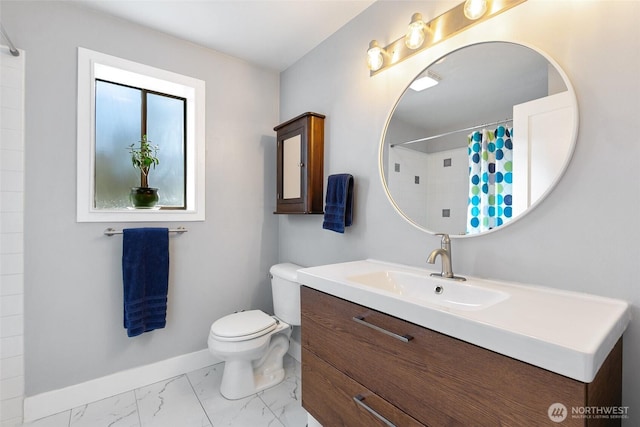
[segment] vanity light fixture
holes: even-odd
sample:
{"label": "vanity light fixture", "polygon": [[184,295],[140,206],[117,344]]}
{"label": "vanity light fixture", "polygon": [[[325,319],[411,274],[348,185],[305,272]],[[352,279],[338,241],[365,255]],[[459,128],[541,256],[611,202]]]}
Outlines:
{"label": "vanity light fixture", "polygon": [[486,13],[487,9],[487,0],[466,0],[464,7],[464,16],[471,20],[476,20]]}
{"label": "vanity light fixture", "polygon": [[453,8],[428,22],[424,22],[420,13],[414,13],[411,20],[407,34],[383,48],[375,40],[370,43],[367,53],[367,64],[372,76],[434,45],[451,37],[472,26],[489,19],[527,0],[466,0]]}
{"label": "vanity light fixture", "polygon": [[382,66],[384,62],[384,49],[380,47],[380,46],[376,40],[372,40],[369,45],[369,48],[367,52],[367,63],[368,67],[372,72],[379,70]]}
{"label": "vanity light fixture", "polygon": [[427,27],[422,18],[422,14],[418,13],[413,14],[405,36],[405,45],[410,49],[417,49],[424,43],[425,39],[425,31]]}
{"label": "vanity light fixture", "polygon": [[427,74],[413,81],[409,87],[413,90],[418,92],[429,88],[434,86],[438,84],[441,79],[441,77],[435,73],[431,71],[427,71]]}

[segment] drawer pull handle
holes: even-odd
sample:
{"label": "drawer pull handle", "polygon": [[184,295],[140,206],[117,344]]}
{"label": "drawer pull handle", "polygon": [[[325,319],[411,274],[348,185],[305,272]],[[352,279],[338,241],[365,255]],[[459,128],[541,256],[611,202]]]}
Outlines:
{"label": "drawer pull handle", "polygon": [[366,321],[365,320],[364,316],[356,316],[351,318],[358,323],[371,328],[375,330],[383,333],[397,339],[406,343],[413,339],[413,337],[407,334],[403,335],[399,335],[382,328],[381,328]]}
{"label": "drawer pull handle", "polygon": [[395,425],[381,415],[376,411],[363,402],[365,398],[361,395],[359,394],[355,396],[354,395],[353,400],[364,409],[381,421],[390,427],[396,427]]}

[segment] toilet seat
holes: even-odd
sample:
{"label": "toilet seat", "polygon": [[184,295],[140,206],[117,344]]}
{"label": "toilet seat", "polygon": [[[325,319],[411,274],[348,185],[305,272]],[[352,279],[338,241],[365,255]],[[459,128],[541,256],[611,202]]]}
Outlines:
{"label": "toilet seat", "polygon": [[225,316],[213,323],[211,327],[211,333],[218,341],[244,341],[253,339],[264,335],[276,329],[278,321],[260,310],[251,310],[236,313]]}

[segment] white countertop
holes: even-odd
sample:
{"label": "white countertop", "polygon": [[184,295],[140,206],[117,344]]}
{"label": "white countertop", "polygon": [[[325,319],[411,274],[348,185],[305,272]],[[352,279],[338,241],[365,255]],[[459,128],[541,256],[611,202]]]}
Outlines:
{"label": "white countertop", "polygon": [[[518,284],[467,277],[466,284],[509,293],[508,299],[480,310],[461,310],[422,302],[360,284],[347,278],[352,276],[382,271],[396,271],[427,276],[434,271],[373,260],[364,260],[306,268],[298,270],[298,282],[306,286],[385,313],[516,359],[586,383],[591,383],[605,359],[630,322],[629,304],[624,301],[581,293],[530,285]],[[449,279],[431,278],[439,283],[448,284]]]}

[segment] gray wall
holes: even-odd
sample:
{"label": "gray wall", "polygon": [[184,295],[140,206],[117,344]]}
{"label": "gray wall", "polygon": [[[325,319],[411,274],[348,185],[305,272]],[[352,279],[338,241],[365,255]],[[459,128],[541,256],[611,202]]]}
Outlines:
{"label": "gray wall", "polygon": [[[428,252],[440,245],[437,238],[415,229],[396,214],[383,191],[378,172],[378,147],[386,120],[396,100],[411,79],[434,60],[455,48],[481,40],[509,39],[532,45],[550,54],[567,73],[577,93],[581,120],[576,152],[563,179],[549,197],[531,213],[511,225],[489,235],[453,240],[454,270],[460,274],[524,282],[624,299],[632,303],[634,319],[640,318],[640,249],[638,219],[640,208],[640,181],[638,174],[640,118],[640,45],[640,3],[621,1],[529,1],[371,78],[365,64],[365,51],[371,38],[387,45],[402,35],[413,12],[420,12],[426,17],[436,16],[458,2],[378,2],[281,75],[281,118],[288,118],[306,110],[326,114],[325,174],[349,172],[356,176],[354,225],[342,235],[321,229],[321,217],[287,216],[280,218],[279,242],[281,259],[305,265],[315,265],[370,257],[424,267]],[[640,330],[636,319],[625,333],[623,403],[631,408],[631,426],[640,420]]]}
{"label": "gray wall", "polygon": [[[268,269],[277,259],[277,220],[272,213],[275,207],[275,136],[271,128],[278,123],[278,74],[229,57],[123,21],[104,17],[67,2],[1,2],[2,21],[15,44],[26,51],[25,234],[25,350],[26,395],[32,395],[93,379],[104,375],[206,348],[209,327],[214,320],[237,309],[256,308],[272,311]],[[76,223],[76,49],[80,46],[205,80],[206,84],[206,180],[207,218],[205,222],[156,224],[160,226],[187,226],[188,233],[170,238],[171,269],[167,328],[129,339],[122,325],[121,236],[107,237],[102,234],[105,228],[151,225],[114,223]]]}

